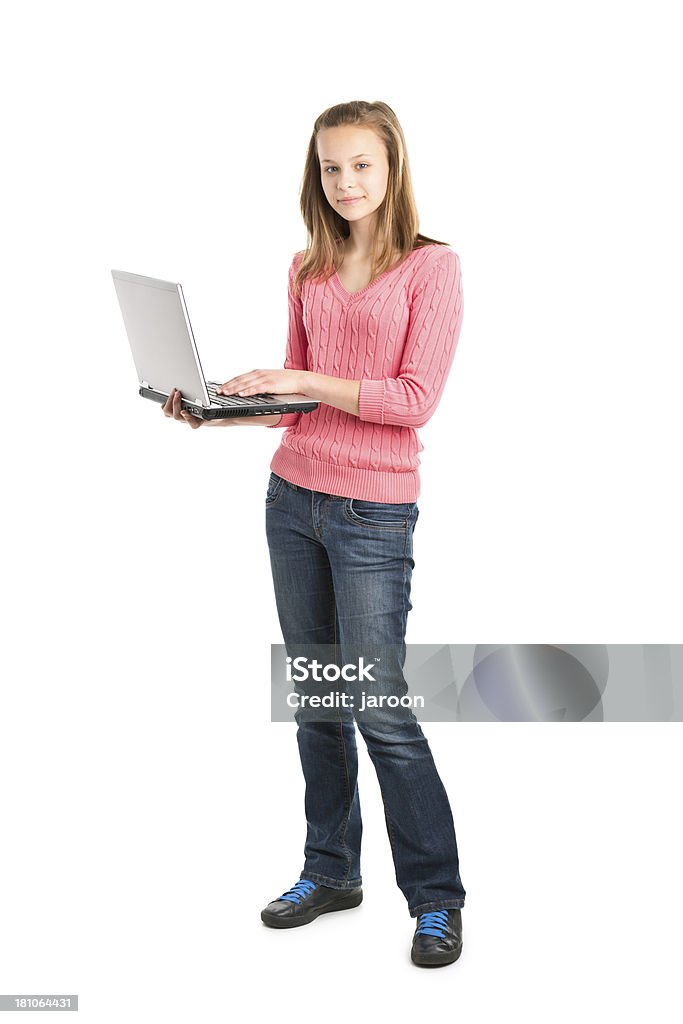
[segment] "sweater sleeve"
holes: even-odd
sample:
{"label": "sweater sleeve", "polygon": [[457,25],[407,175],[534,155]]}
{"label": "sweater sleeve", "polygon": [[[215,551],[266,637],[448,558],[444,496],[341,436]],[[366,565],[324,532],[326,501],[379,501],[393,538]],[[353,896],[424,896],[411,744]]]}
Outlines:
{"label": "sweater sleeve", "polygon": [[[308,370],[307,358],[308,344],[304,321],[301,297],[294,294],[294,277],[300,260],[298,253],[292,261],[289,270],[288,295],[288,331],[284,369],[297,369]],[[294,425],[300,420],[302,412],[283,414],[277,423],[270,424],[268,428],[286,428]]]}
{"label": "sweater sleeve", "polygon": [[428,270],[426,281],[418,285],[413,297],[408,331],[397,378],[361,379],[359,391],[359,419],[371,422],[419,428],[428,422],[438,406],[454,356],[460,333],[463,314],[463,300],[459,256],[448,248]]}

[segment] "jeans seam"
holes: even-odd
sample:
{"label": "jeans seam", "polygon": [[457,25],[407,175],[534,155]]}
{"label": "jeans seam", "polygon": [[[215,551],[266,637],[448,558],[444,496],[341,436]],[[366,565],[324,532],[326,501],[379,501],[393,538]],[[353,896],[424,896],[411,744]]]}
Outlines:
{"label": "jeans seam", "polygon": [[[351,852],[346,843],[346,834],[350,817],[351,805],[351,798],[349,776],[343,730],[343,723],[339,709],[337,709],[338,717],[339,738],[341,761],[343,767],[346,796],[344,824],[340,833],[339,839],[347,860],[347,868],[343,881],[347,881],[351,871],[352,861]],[[337,644],[337,604],[335,595],[333,602],[334,609],[333,632],[333,640],[335,652]]]}
{"label": "jeans seam", "polygon": [[408,528],[405,533],[404,546],[403,571],[402,602],[403,602],[402,620],[402,642],[405,643],[405,637],[407,630],[407,604],[406,587],[407,573],[408,557],[407,550],[410,531]]}
{"label": "jeans seam", "polygon": [[[402,605],[402,633],[404,643],[407,626],[406,597],[407,555],[407,545],[409,530],[406,528],[404,542],[403,566]],[[398,863],[396,852],[395,837],[385,799],[380,787],[380,791],[382,799],[388,836],[398,883]]]}
{"label": "jeans seam", "polygon": [[346,833],[348,826],[351,806],[348,770],[343,733],[343,724],[340,718],[338,723],[339,733],[339,740],[342,766],[344,771],[344,778],[346,794],[346,798],[344,810],[344,821],[339,836],[339,840],[347,861],[347,866],[343,881],[347,881],[351,870],[351,853],[346,842]]}
{"label": "jeans seam", "polygon": [[393,830],[383,795],[381,794],[384,807],[385,818],[390,845],[394,861],[396,864],[396,856],[395,839]]}

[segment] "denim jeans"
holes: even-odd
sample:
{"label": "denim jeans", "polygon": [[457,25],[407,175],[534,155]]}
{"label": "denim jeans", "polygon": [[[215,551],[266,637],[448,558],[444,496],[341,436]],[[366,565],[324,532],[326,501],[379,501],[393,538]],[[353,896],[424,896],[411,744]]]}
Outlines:
{"label": "denim jeans", "polygon": [[[361,885],[360,855],[362,827],[357,778],[356,724],[363,737],[378,778],[398,886],[406,898],[411,916],[434,910],[464,907],[465,893],[460,877],[457,845],[451,809],[427,741],[412,711],[366,719],[340,708],[327,720],[311,720],[297,710],[297,739],[305,783],[306,836],[302,877],[340,890]],[[266,528],[278,616],[288,654],[296,645],[385,643],[402,652],[399,659],[403,668],[413,560],[413,532],[419,514],[417,503],[378,503],[319,492],[292,483],[271,472],[266,495]]]}

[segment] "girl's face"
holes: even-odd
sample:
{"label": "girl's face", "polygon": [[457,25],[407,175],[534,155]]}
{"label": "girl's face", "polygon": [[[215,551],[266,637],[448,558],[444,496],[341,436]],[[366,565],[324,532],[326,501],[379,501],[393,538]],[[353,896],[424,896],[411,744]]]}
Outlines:
{"label": "girl's face", "polygon": [[[349,222],[357,222],[372,216],[381,204],[387,189],[389,166],[384,143],[372,129],[351,126],[323,129],[317,134],[316,144],[321,170],[322,186],[329,204]],[[347,203],[340,201],[351,197],[357,201]]]}

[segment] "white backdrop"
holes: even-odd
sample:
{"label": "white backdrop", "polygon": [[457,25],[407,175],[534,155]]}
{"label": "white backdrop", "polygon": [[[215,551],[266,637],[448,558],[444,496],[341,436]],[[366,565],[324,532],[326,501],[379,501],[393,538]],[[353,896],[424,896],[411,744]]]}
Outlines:
{"label": "white backdrop", "polygon": [[116,268],[182,282],[205,370],[219,380],[285,359],[288,262],[306,240],[297,200],[312,121],[326,106],[351,99],[384,100],[397,112],[407,139],[422,232],[449,243],[461,257],[465,311],[459,347],[440,408],[425,429],[408,642],[672,643],[681,640],[680,578],[681,166],[679,143],[680,48],[669,3],[401,3],[339,7],[297,1],[283,6],[122,2],[113,5],[67,1],[16,6],[5,14],[0,50],[3,108],[1,275],[5,396],[0,885],[0,993],[78,993],[86,1022],[222,1021],[242,996],[263,1012],[345,1019],[355,1010],[408,1021],[422,1010],[455,1012],[470,1024],[519,1010],[528,1021],[675,1020],[673,970],[681,951],[680,724],[514,725],[451,724],[425,727],[453,805],[465,889],[463,956],[455,967],[421,972],[408,961],[413,925],[394,879],[376,779],[363,751],[360,780],[364,825],[364,906],[282,935],[262,927],[258,911],[299,878],[304,835],[303,798],[294,727],[269,722],[269,644],[280,640],[265,539],[263,501],[277,429],[189,430],[141,398],[109,270]]}

